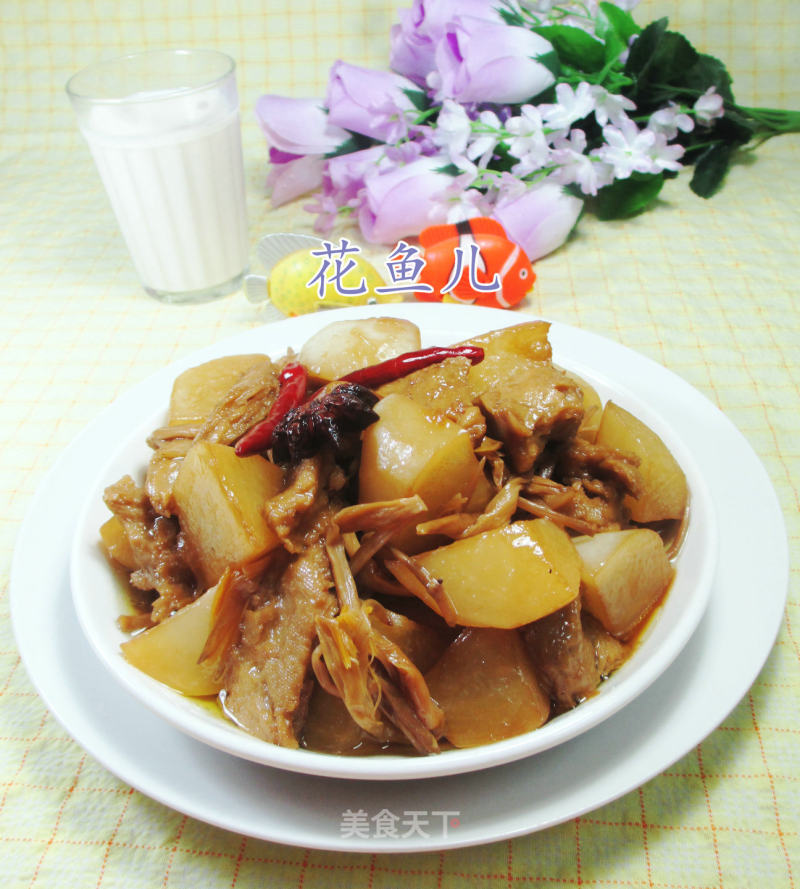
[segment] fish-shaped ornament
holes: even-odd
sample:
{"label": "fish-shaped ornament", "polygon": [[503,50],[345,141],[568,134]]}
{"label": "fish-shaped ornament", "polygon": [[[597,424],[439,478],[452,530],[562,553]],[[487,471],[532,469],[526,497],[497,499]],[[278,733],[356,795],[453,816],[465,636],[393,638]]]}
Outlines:
{"label": "fish-shaped ornament", "polygon": [[264,236],[256,246],[256,255],[264,270],[264,275],[250,274],[244,278],[244,293],[251,303],[266,304],[270,316],[275,320],[314,312],[321,308],[334,308],[397,301],[394,295],[378,293],[375,289],[385,287],[385,282],[373,266],[361,256],[358,247],[343,239],[337,245],[311,235],[288,233],[275,233]]}
{"label": "fish-shaped ornament", "polygon": [[502,308],[510,308],[518,304],[533,287],[536,277],[529,259],[520,246],[508,238],[502,225],[494,219],[477,217],[459,223],[428,227],[419,234],[419,241],[424,250],[425,265],[419,276],[418,282],[430,289],[415,292],[416,298],[422,301],[442,301]]}

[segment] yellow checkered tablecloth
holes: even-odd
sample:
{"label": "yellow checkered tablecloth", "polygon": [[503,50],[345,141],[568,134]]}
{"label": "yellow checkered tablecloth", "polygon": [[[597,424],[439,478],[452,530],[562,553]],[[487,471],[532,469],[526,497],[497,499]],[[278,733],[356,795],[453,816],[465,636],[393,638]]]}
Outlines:
{"label": "yellow checkered tablecloth", "polygon": [[[251,109],[261,92],[318,96],[335,59],[377,67],[387,65],[389,29],[401,4],[382,0],[295,0],[291,3],[151,0],[122,4],[92,0],[4,0],[0,5],[0,207],[2,310],[0,465],[0,854],[4,887],[163,887],[498,886],[761,889],[800,886],[799,757],[800,648],[798,642],[800,587],[795,563],[785,620],[763,672],[730,717],[699,746],[638,790],[580,818],[528,837],[461,850],[404,856],[329,853],[282,846],[229,833],[177,813],[133,790],[89,757],[50,715],[27,679],[10,626],[7,582],[19,524],[49,466],[87,422],[129,387],[176,358],[262,322],[261,312],[238,295],[191,309],[160,305],[141,292],[85,146],[80,139],[62,87],[70,74],[96,59],[143,48],[201,46],[225,50],[238,61],[251,239],[272,231],[310,231],[312,220],[297,203],[273,212],[265,199],[266,149]],[[732,169],[724,190],[709,203],[690,195],[685,175],[667,184],[658,209],[622,224],[584,220],[569,246],[537,263],[539,281],[526,310],[602,334],[658,361],[683,377],[719,406],[744,434],[764,463],[783,508],[793,557],[799,552],[800,320],[797,299],[797,241],[800,234],[800,140],[793,135],[771,141]],[[696,46],[725,60],[742,104],[800,109],[800,6],[793,0],[644,0],[634,14],[642,24],[665,14]]]}

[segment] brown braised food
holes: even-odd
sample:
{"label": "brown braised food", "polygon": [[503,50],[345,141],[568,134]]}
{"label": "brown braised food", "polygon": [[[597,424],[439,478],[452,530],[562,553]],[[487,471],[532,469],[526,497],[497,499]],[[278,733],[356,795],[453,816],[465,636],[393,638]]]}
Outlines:
{"label": "brown braised food", "polygon": [[660,437],[613,400],[603,404],[592,386],[553,364],[547,323],[535,321],[477,336],[457,351],[405,363],[395,357],[420,335],[409,322],[383,318],[346,323],[348,338],[381,329],[355,356],[331,348],[342,327],[325,328],[295,353],[273,360],[261,354],[220,358],[185,372],[174,383],[167,421],[147,440],[153,451],[144,478],[123,477],[104,492],[111,516],[100,531],[106,552],[129,580],[132,608],[119,621],[130,637],[121,647],[130,663],[184,694],[218,699],[221,713],[255,736],[274,744],[346,755],[404,751],[424,754],[484,744],[536,729],[553,716],[581,704],[629,657],[644,623],[668,589],[689,503],[685,476]]}

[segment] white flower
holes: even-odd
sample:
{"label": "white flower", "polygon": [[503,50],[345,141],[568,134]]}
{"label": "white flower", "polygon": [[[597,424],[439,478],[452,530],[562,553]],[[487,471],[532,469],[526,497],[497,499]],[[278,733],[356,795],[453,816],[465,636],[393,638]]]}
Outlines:
{"label": "white flower", "polygon": [[530,186],[524,181],[520,179],[509,171],[504,171],[493,178],[489,193],[493,201],[501,199],[504,200],[516,199],[526,192]]}
{"label": "white flower", "polygon": [[614,178],[614,170],[611,165],[597,158],[593,158],[585,153],[587,140],[584,131],[580,129],[572,129],[569,139],[563,137],[557,141],[551,155],[553,163],[558,165],[551,177],[562,185],[578,184],[584,194],[596,195],[599,189],[611,183]]}
{"label": "white flower", "polygon": [[522,105],[519,116],[510,118],[505,125],[506,129],[512,136],[508,143],[508,153],[520,160],[512,169],[515,175],[522,177],[545,166],[549,159],[550,149],[545,136],[542,118],[537,108],[531,105]]}
{"label": "white flower", "polygon": [[576,122],[586,117],[594,110],[595,104],[590,84],[582,81],[574,91],[569,84],[559,83],[556,88],[557,103],[541,105],[540,110],[543,121],[553,130],[567,130]]}
{"label": "white flower", "polygon": [[602,130],[606,143],[599,148],[594,150],[592,154],[613,167],[615,177],[619,179],[628,179],[633,172],[649,173],[658,172],[651,155],[656,139],[656,134],[651,130],[646,129],[640,130],[632,119],[625,118],[616,126],[608,124]]}
{"label": "white flower", "polygon": [[478,216],[485,216],[490,213],[492,200],[479,189],[470,187],[475,178],[468,173],[464,173],[453,178],[448,186],[431,199],[430,220],[438,224],[454,224]]}
{"label": "white flower", "polygon": [[701,124],[710,125],[714,119],[720,118],[724,116],[724,103],[723,99],[716,91],[715,86],[710,86],[703,95],[698,98],[693,107],[694,112],[697,119]]}
{"label": "white flower", "polygon": [[485,216],[488,212],[485,195],[476,188],[469,188],[465,191],[461,191],[447,202],[447,221],[449,225],[479,216]]}
{"label": "white flower", "polygon": [[472,134],[472,125],[465,109],[458,103],[449,99],[444,101],[442,108],[437,118],[436,127],[431,136],[433,143],[438,147],[446,151],[452,163],[461,169],[470,168],[474,170],[474,166],[466,158],[467,146]]}
{"label": "white flower", "polygon": [[675,138],[679,131],[689,134],[694,128],[694,122],[690,116],[680,111],[680,106],[673,102],[651,114],[647,127],[657,133],[663,133],[666,138],[670,140]]}
{"label": "white flower", "polygon": [[677,160],[683,156],[685,151],[684,147],[677,143],[669,144],[665,133],[656,132],[654,142],[649,154],[654,166],[658,171],[669,170],[676,172],[682,168],[682,164]]}
{"label": "white flower", "polygon": [[[483,110],[478,117],[478,124],[473,126],[472,140],[467,148],[467,157],[473,161],[477,159],[477,166],[482,169],[487,166],[502,135],[502,125],[497,115],[492,110]],[[473,132],[476,127],[478,132]]]}
{"label": "white flower", "polygon": [[600,85],[592,85],[591,90],[594,103],[594,110],[595,118],[600,126],[604,126],[610,122],[614,124],[627,115],[624,112],[636,110],[635,102],[620,94],[611,93]]}

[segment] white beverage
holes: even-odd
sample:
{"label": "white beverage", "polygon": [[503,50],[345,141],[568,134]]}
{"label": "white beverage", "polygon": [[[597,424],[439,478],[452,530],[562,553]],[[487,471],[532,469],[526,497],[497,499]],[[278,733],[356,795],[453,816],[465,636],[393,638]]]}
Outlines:
{"label": "white beverage", "polygon": [[225,75],[208,85],[173,88],[139,89],[119,98],[73,99],[79,120],[141,282],[150,294],[169,302],[203,301],[237,288],[247,267],[248,241],[239,109],[232,65]]}
{"label": "white beverage", "polygon": [[188,130],[185,140],[158,144],[136,143],[116,144],[87,136],[90,148],[140,279],[146,288],[157,293],[194,292],[223,285],[241,274],[247,263],[248,248],[239,115],[235,112],[217,129]]}

